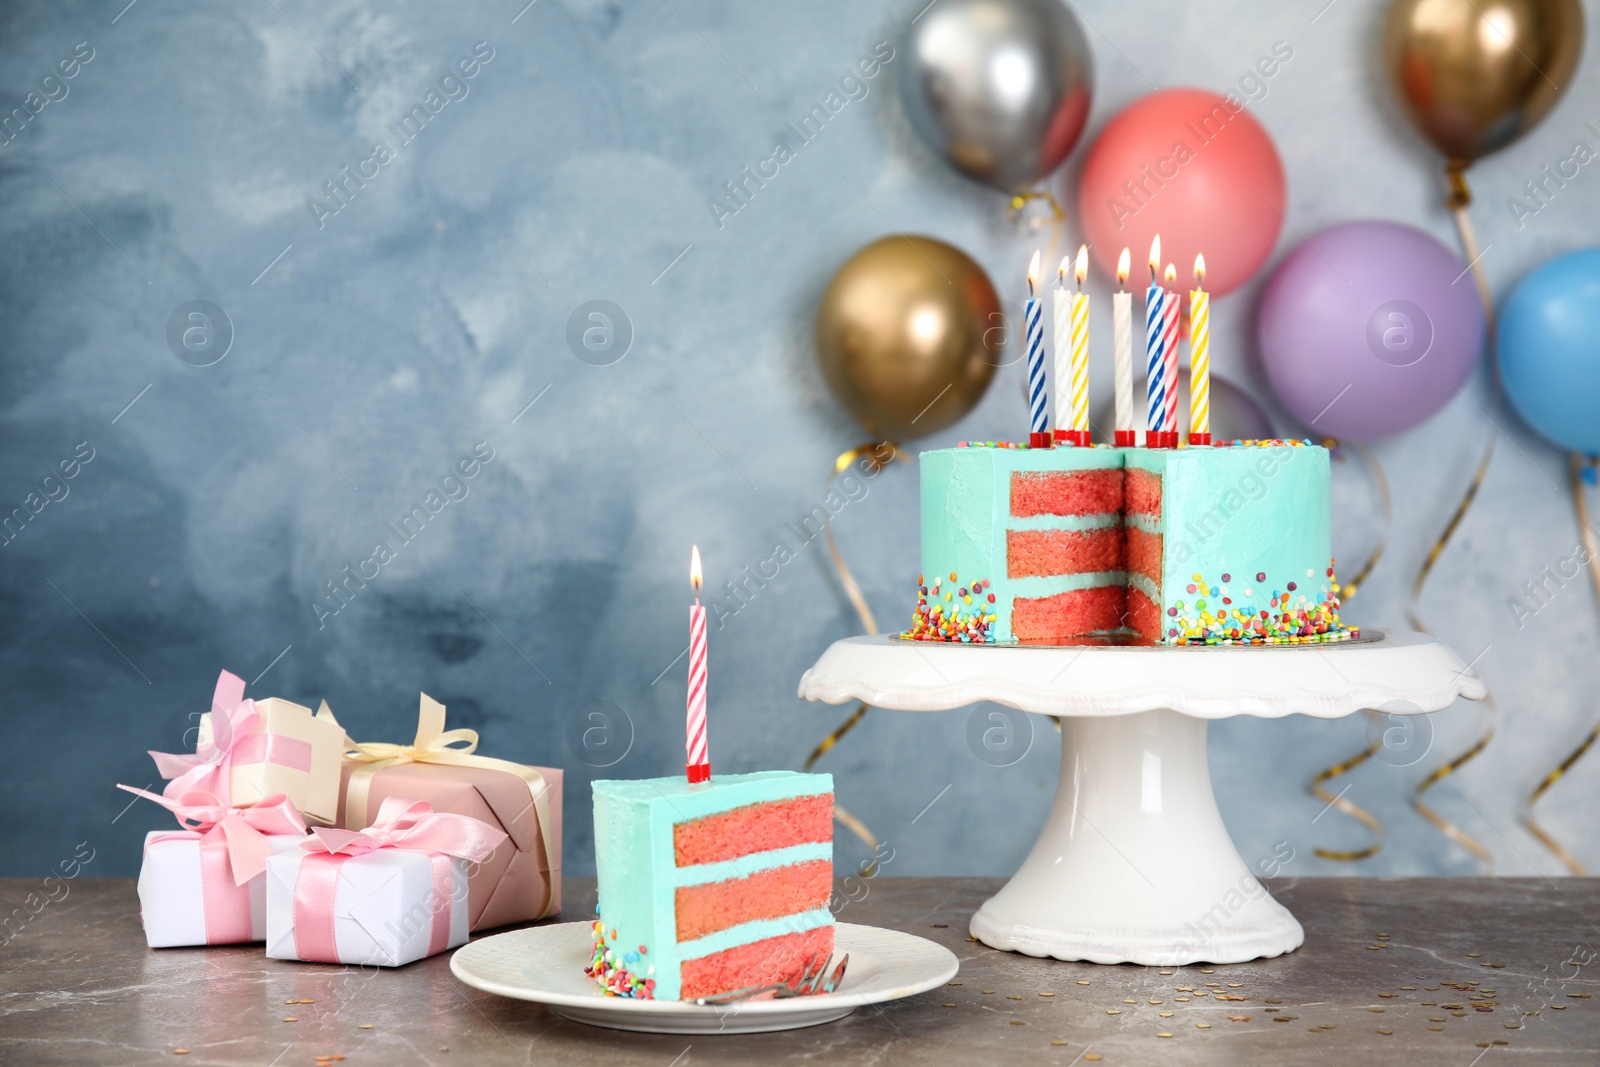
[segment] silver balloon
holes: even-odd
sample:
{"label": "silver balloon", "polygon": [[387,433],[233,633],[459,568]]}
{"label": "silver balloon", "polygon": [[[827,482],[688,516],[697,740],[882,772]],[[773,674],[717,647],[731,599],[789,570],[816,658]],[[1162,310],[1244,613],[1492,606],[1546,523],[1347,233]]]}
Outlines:
{"label": "silver balloon", "polygon": [[1090,48],[1077,18],[1062,0],[938,0],[909,27],[899,77],[904,108],[915,132],[937,154],[961,173],[1008,193],[1019,192],[1051,173],[1074,147],[1084,129],[1090,108],[1093,75]]}
{"label": "silver balloon", "polygon": [[[1271,419],[1255,399],[1242,389],[1212,372],[1210,379],[1210,415],[1213,441],[1274,439],[1277,435]],[[1105,402],[1096,408],[1091,423],[1095,442],[1111,442],[1115,426],[1114,398],[1108,395]],[[1179,368],[1178,430],[1185,441],[1189,432],[1189,368]],[[1134,382],[1135,425],[1140,443],[1144,441],[1145,383],[1142,378]]]}

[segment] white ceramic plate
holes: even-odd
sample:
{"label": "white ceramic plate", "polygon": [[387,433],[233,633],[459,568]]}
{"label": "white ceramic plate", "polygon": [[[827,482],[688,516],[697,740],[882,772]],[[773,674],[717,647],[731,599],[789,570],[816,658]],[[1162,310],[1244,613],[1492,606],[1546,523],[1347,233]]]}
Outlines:
{"label": "white ceramic plate", "polygon": [[451,959],[451,971],[467,985],[495,994],[546,1004],[559,1015],[586,1024],[629,1031],[694,1034],[770,1032],[812,1026],[842,1018],[861,1006],[903,998],[935,988],[957,975],[958,961],[950,951],[926,939],[896,931],[845,923],[835,925],[835,952],[851,956],[841,988],[831,994],[712,1007],[677,1001],[638,1000],[604,995],[583,971],[591,956],[591,922],[575,922],[523,929],[476,940],[458,950]]}

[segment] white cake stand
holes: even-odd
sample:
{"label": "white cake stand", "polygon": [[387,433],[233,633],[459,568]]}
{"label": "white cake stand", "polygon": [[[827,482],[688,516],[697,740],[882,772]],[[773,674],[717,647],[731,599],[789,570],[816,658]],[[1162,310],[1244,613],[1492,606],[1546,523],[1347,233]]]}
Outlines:
{"label": "white cake stand", "polygon": [[973,936],[995,948],[1067,960],[1171,966],[1201,961],[1232,963],[1293,951],[1305,938],[1299,922],[1258,884],[1224,828],[1212,790],[1206,754],[1207,720],[1240,715],[1274,718],[1296,713],[1331,719],[1370,708],[1397,715],[1442,710],[1457,698],[1482,699],[1483,681],[1450,648],[1423,634],[1366,630],[1361,641],[1289,647],[977,646],[905,641],[885,636],[849,638],[833,644],[799,682],[801,698],[835,704],[858,700],[896,711],[941,711],[985,700],[1061,719],[1062,765],[1055,803],[1036,844],[1016,876],[978,911],[970,924]]}

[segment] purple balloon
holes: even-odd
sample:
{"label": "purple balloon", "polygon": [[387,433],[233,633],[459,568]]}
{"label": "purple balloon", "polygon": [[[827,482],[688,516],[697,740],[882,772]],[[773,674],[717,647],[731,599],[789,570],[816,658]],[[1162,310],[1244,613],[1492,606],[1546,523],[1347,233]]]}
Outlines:
{"label": "purple balloon", "polygon": [[1471,374],[1485,340],[1485,318],[1472,280],[1459,256],[1430,235],[1406,225],[1381,221],[1358,221],[1333,226],[1310,237],[1278,265],[1267,287],[1258,312],[1257,339],[1268,381],[1287,408],[1316,434],[1356,442],[1389,436],[1418,425],[1439,410]]}

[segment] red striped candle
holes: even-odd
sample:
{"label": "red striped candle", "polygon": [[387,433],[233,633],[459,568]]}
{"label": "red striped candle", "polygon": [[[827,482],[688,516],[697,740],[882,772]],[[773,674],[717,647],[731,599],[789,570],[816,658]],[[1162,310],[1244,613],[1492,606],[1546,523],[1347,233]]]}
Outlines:
{"label": "red striped candle", "polygon": [[711,777],[706,730],[707,638],[705,608],[700,604],[699,592],[702,581],[702,570],[698,546],[693,546],[691,558],[691,583],[695,591],[695,602],[690,611],[690,638],[686,728],[687,776],[690,784],[706,782]]}

